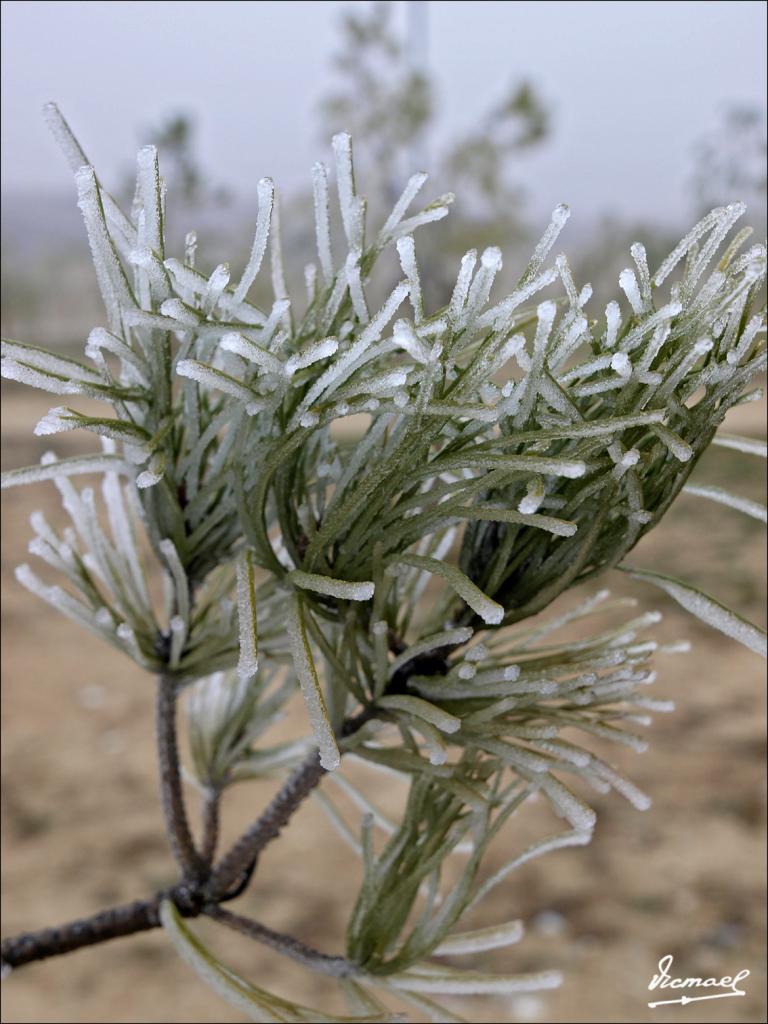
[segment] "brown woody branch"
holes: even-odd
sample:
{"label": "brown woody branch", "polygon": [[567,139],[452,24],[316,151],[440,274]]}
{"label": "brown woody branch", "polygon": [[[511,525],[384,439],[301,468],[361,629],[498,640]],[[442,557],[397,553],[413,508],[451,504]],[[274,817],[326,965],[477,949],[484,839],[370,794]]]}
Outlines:
{"label": "brown woody branch", "polygon": [[[289,936],[282,935],[247,919],[217,911],[218,902],[231,899],[245,888],[259,853],[281,830],[325,773],[316,751],[297,767],[259,819],[232,848],[215,869],[203,863],[193,845],[185,813],[179,777],[175,725],[175,695],[165,677],[161,678],[158,690],[158,735],[163,783],[163,803],[173,848],[183,870],[194,870],[182,882],[149,898],[109,909],[60,926],[23,934],[5,939],[0,946],[0,957],[4,969],[63,954],[88,946],[155,928],[160,925],[159,908],[163,899],[171,899],[184,917],[194,917],[203,912],[294,957],[307,956],[306,965],[328,973],[328,964],[334,964],[342,958],[326,957]],[[349,735],[372,717],[372,712],[367,710],[345,724],[341,734]],[[232,892],[232,883],[243,883]]]}
{"label": "brown woody branch", "polygon": [[[113,908],[60,926],[7,938],[0,945],[0,959],[5,970],[160,926],[159,910],[162,899],[171,899],[183,917],[195,917],[202,913],[282,952],[315,970],[341,977],[350,976],[356,968],[348,960],[319,953],[295,939],[272,930],[252,920],[221,910],[218,904],[235,898],[246,888],[261,852],[281,831],[325,774],[315,750],[295,769],[257,821],[240,838],[214,868],[197,852],[191,837],[181,789],[176,733],[176,687],[171,674],[159,677],[157,701],[157,726],[163,805],[171,846],[184,875],[180,883],[149,898]],[[218,798],[205,808],[204,855],[212,854],[218,828]],[[347,738],[376,716],[375,706],[369,705],[356,716],[345,721],[339,735]],[[412,673],[425,666],[417,659],[400,669],[396,684],[403,687]],[[444,660],[431,670],[445,673]]]}
{"label": "brown woody branch", "polygon": [[200,882],[207,874],[207,867],[194,846],[186,814],[180,776],[176,726],[176,706],[177,684],[173,675],[164,673],[157,680],[156,720],[157,742],[162,802],[167,834],[173,853],[185,880]]}
{"label": "brown woody branch", "polygon": [[219,835],[220,803],[220,790],[212,789],[205,793],[202,813],[203,821],[201,848],[201,856],[208,869],[212,865],[215,856]]}
{"label": "brown woody branch", "polygon": [[320,764],[317,750],[313,750],[295,769],[259,818],[240,838],[219,863],[212,873],[207,889],[211,901],[218,902],[245,873],[249,871],[266,845],[278,836],[302,802],[318,784],[326,771]]}
{"label": "brown woody branch", "polygon": [[292,937],[276,931],[254,920],[222,909],[217,905],[205,906],[203,913],[213,919],[275,950],[312,970],[339,978],[352,977],[360,973],[360,967],[343,957],[326,955]]}
{"label": "brown woody branch", "polygon": [[[166,893],[102,911],[89,917],[70,922],[61,926],[23,934],[3,940],[0,949],[3,966],[14,968],[33,961],[40,960],[70,952],[74,950],[154,928],[159,925],[159,907],[164,894],[173,898],[173,890]],[[191,915],[180,907],[180,911],[187,916]]]}

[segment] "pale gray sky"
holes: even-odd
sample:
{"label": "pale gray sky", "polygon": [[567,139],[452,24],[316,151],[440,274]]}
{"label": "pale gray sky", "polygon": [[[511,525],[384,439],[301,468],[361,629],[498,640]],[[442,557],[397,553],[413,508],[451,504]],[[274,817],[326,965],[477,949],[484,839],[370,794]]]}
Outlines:
{"label": "pale gray sky", "polygon": [[[440,114],[435,143],[470,127],[515,78],[531,78],[553,109],[553,138],[545,148],[521,162],[518,175],[537,213],[566,199],[584,221],[607,209],[628,216],[687,219],[692,211],[685,185],[691,169],[693,143],[716,124],[718,112],[728,103],[766,104],[766,5],[760,0],[670,0],[570,2],[433,2],[429,4],[429,64],[437,82]],[[350,3],[333,0],[305,2],[158,2],[7,0],[2,5],[2,168],[4,188],[58,189],[68,184],[68,173],[38,114],[45,100],[57,100],[107,184],[132,162],[139,129],[178,109],[197,114],[200,161],[215,177],[242,192],[266,173],[288,188],[308,180],[311,162],[325,155],[315,110],[331,79],[329,57],[338,39],[338,13]],[[404,3],[394,2],[400,19]]]}

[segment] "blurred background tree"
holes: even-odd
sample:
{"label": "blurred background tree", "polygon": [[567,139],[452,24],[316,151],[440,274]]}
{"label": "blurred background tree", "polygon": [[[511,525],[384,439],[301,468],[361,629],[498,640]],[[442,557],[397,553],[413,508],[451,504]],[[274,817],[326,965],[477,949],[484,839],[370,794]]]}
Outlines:
{"label": "blurred background tree", "polygon": [[[193,208],[208,203],[225,204],[231,201],[231,192],[223,184],[212,182],[201,166],[196,144],[197,122],[193,115],[187,112],[170,113],[158,125],[144,132],[144,141],[153,144],[164,154],[163,175],[170,195],[175,195],[176,199]],[[135,172],[132,168],[132,178],[135,179]]]}
{"label": "blurred background tree", "polygon": [[766,175],[766,161],[768,154],[765,111],[753,105],[737,104],[726,107],[712,131],[695,144],[691,184],[698,213],[704,214],[713,207],[732,201],[737,198],[747,203],[754,216],[765,225],[767,180]]}
{"label": "blurred background tree", "polygon": [[[756,242],[765,237],[767,208],[766,157],[766,112],[757,106],[736,105],[725,108],[712,131],[693,143],[687,175],[691,215],[698,219],[715,207],[738,201],[746,202]],[[595,309],[599,310],[614,292],[618,276],[627,263],[627,253],[633,241],[643,239],[651,265],[660,260],[675,242],[675,226],[659,221],[640,221],[623,216],[607,215],[594,227],[575,262],[579,279],[593,283]]]}
{"label": "blurred background tree", "polygon": [[[475,128],[437,147],[434,131],[440,107],[438,91],[428,63],[428,5],[422,0],[406,0],[405,29],[398,32],[395,20],[398,5],[380,1],[345,12],[340,20],[338,48],[331,58],[337,82],[321,103],[321,139],[344,129],[353,135],[356,161],[370,208],[381,213],[392,206],[409,174],[429,168],[433,191],[439,192],[449,185],[459,197],[448,218],[418,242],[426,300],[437,307],[447,302],[461,255],[470,247],[499,246],[507,259],[507,273],[502,272],[500,284],[508,285],[517,265],[515,253],[526,248],[543,227],[525,211],[526,191],[521,183],[520,158],[553,138],[553,113],[534,84],[526,80],[511,82],[502,101],[478,113]],[[766,182],[766,145],[765,112],[753,105],[728,106],[715,129],[692,146],[689,176],[692,216],[699,217],[716,206],[741,199],[749,205],[758,235],[765,232]],[[577,239],[573,260],[578,282],[590,282],[594,289],[593,316],[612,295],[631,244],[642,237],[651,263],[660,260],[676,241],[679,226],[609,212]]]}
{"label": "blurred background tree", "polygon": [[323,139],[340,130],[349,131],[354,139],[356,164],[365,185],[369,208],[378,211],[390,208],[401,191],[404,180],[414,172],[429,169],[433,187],[441,191],[448,182],[460,198],[449,217],[432,234],[430,241],[419,239],[423,284],[428,302],[441,305],[448,299],[460,258],[470,246],[499,245],[505,252],[525,245],[537,231],[523,212],[525,193],[515,174],[515,157],[545,142],[551,131],[551,115],[544,101],[530,81],[511,82],[502,101],[477,116],[476,128],[439,148],[434,143],[434,127],[439,108],[437,89],[429,69],[427,5],[420,0],[408,0],[406,30],[398,36],[393,17],[395,5],[377,1],[364,10],[349,10],[341,18],[339,46],[332,59],[337,79],[336,87],[320,104]]}
{"label": "blurred background tree", "polygon": [[[199,154],[197,119],[191,112],[179,110],[162,115],[155,124],[143,127],[135,134],[139,145],[154,144],[163,155],[162,172],[171,206],[167,220],[170,244],[179,249],[183,244],[184,235],[191,228],[203,228],[218,248],[225,246],[231,232],[223,228],[222,215],[233,203],[235,196],[225,184],[215,181],[205,169]],[[127,164],[123,172],[123,181],[118,194],[125,208],[130,208],[136,185],[135,165]]]}
{"label": "blurred background tree", "polygon": [[399,39],[393,25],[392,5],[377,1],[366,9],[345,11],[340,20],[340,42],[330,60],[339,79],[336,89],[321,101],[321,139],[325,142],[329,133],[345,130],[350,132],[355,143],[357,171],[365,182],[370,206],[391,206],[401,191],[403,175],[422,168],[408,167],[409,158],[422,148],[434,116],[434,85],[427,72],[409,53],[404,40]]}
{"label": "blurred background tree", "polygon": [[[534,207],[534,188],[525,190],[531,156],[541,152],[554,140],[556,129],[551,105],[535,82],[513,79],[494,103],[478,91],[472,127],[462,132],[453,125],[441,129],[439,75],[429,52],[437,11],[423,0],[400,3],[375,2],[346,9],[339,18],[329,59],[333,79],[320,103],[318,141],[325,147],[331,134],[346,129],[353,135],[356,162],[373,217],[386,213],[413,171],[429,169],[431,196],[454,188],[458,197],[449,216],[417,242],[427,305],[436,308],[447,302],[460,258],[469,247],[500,246],[506,263],[498,288],[513,284],[531,244],[543,229],[547,212]],[[606,300],[613,295],[631,243],[642,238],[653,263],[676,241],[682,224],[714,206],[740,198],[747,202],[758,239],[765,233],[766,163],[765,110],[747,101],[728,105],[710,131],[691,146],[688,164],[679,175],[687,181],[688,201],[675,222],[634,213],[630,194],[625,205],[591,219],[578,210],[568,228],[568,246],[577,282],[593,284],[592,316],[599,316]],[[79,219],[67,189],[59,196],[16,196],[3,219],[3,245],[15,255],[2,268],[3,328],[8,335],[18,334],[22,323],[44,343],[80,349],[84,335],[98,318],[100,307]],[[158,145],[171,203],[168,211],[171,245],[178,252],[188,229],[198,230],[211,266],[225,258],[247,259],[255,213],[255,188],[243,195],[211,176],[201,155],[200,115],[180,105],[136,131],[137,141]],[[313,239],[304,232],[312,202],[310,191],[304,187],[282,190],[284,245],[288,274],[300,277],[302,264],[315,258]],[[126,166],[122,196],[131,203],[134,169]],[[562,199],[567,200],[571,171],[564,165]],[[48,283],[44,302],[40,284],[49,263]],[[564,130],[570,110],[560,102]]]}

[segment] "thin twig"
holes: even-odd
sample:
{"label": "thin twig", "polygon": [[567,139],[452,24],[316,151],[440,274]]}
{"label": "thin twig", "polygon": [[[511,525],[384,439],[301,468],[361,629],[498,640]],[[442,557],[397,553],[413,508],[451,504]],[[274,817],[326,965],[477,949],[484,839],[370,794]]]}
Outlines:
{"label": "thin twig", "polygon": [[[320,764],[318,750],[313,750],[295,769],[259,818],[237,841],[214,869],[206,890],[212,903],[216,903],[233,898],[231,892],[234,884],[240,882],[236,890],[238,895],[243,891],[260,853],[281,831],[301,804],[319,783],[326,771]],[[373,706],[368,706],[356,716],[345,720],[339,734],[342,738],[353,734],[374,717],[376,713]]]}
{"label": "thin twig", "polygon": [[360,974],[360,967],[343,957],[324,954],[305,944],[293,937],[273,930],[254,920],[222,909],[213,903],[204,907],[203,913],[217,921],[269,947],[317,972],[340,978],[347,978]]}
{"label": "thin twig", "polygon": [[88,946],[160,927],[159,908],[164,899],[171,899],[183,917],[196,917],[202,912],[203,900],[199,889],[192,888],[185,883],[180,883],[170,889],[159,891],[154,896],[104,910],[60,926],[22,934],[5,939],[0,946],[0,955],[4,969],[17,967],[27,963],[67,953]]}
{"label": "thin twig", "polygon": [[16,936],[4,940],[0,948],[3,964],[13,968],[26,963],[59,955],[87,946],[154,928],[159,925],[159,908],[161,900],[160,895],[102,911],[90,917],[84,918],[62,925]]}
{"label": "thin twig", "polygon": [[321,766],[317,750],[313,750],[294,770],[265,810],[251,827],[242,835],[216,867],[209,882],[208,891],[213,902],[217,902],[252,865],[266,845],[278,836],[299,806],[320,781],[326,770]]}
{"label": "thin twig", "polygon": [[167,834],[175,858],[181,869],[185,879],[199,881],[206,875],[206,866],[195,849],[186,814],[180,776],[176,728],[176,683],[173,675],[163,674],[158,677],[156,712],[156,727],[162,802]]}
{"label": "thin twig", "polygon": [[213,862],[219,837],[220,799],[220,791],[216,789],[208,789],[205,794],[203,805],[203,834],[201,848],[201,856],[205,864],[209,869]]}

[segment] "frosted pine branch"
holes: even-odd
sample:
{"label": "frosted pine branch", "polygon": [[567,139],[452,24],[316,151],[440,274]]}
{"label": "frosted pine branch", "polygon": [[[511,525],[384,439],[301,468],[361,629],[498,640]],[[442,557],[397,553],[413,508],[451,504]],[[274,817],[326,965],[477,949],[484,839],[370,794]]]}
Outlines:
{"label": "frosted pine branch", "polygon": [[[626,565],[625,558],[683,491],[764,520],[764,507],[690,477],[711,442],[735,458],[766,454],[760,442],[717,432],[729,407],[751,398],[751,382],[765,367],[765,250],[732,233],[744,207],[737,202],[708,213],[655,270],[637,241],[604,311],[590,310],[591,285],[577,282],[565,255],[550,255],[571,211],[560,204],[509,294],[496,295],[501,267],[515,261],[494,246],[464,254],[439,308],[427,308],[419,259],[421,230],[447,215],[452,194],[415,205],[428,177],[414,174],[387,218],[371,226],[346,133],[333,137],[334,176],[319,162],[312,173],[317,262],[304,270],[305,296],[289,295],[280,228],[281,194],[270,177],[256,183],[258,210],[249,257],[201,274],[194,232],[178,254],[167,252],[162,155],[147,146],[138,156],[136,206],[128,217],[106,191],[55,106],[46,115],[71,167],[105,309],[105,324],[90,332],[81,362],[17,341],[3,341],[3,376],[50,393],[102,401],[103,414],[57,405],[37,424],[40,436],[78,429],[101,438],[101,452],[9,471],[2,486],[53,481],[62,497],[61,526],[35,513],[30,548],[45,575],[20,565],[18,582],[157,676],[161,790],[169,835],[183,878],[173,889],[90,921],[4,943],[12,965],[161,924],[180,954],[223,996],[258,1019],[337,1019],[275,997],[222,964],[181,918],[203,913],[342,981],[365,1020],[394,1020],[382,999],[394,990],[420,1009],[456,1020],[426,996],[551,989],[561,979],[553,972],[493,975],[430,963],[432,955],[461,955],[509,945],[522,937],[518,922],[468,932],[461,919],[530,858],[589,842],[596,818],[589,796],[614,791],[642,812],[651,799],[590,747],[595,740],[646,750],[642,727],[673,704],[645,693],[656,678],[655,614],[628,616],[604,590],[531,626],[526,622],[575,587],[616,566],[659,588],[706,623],[762,654],[763,631],[685,582]],[[330,772],[336,785],[321,805],[363,861],[363,882],[350,914],[345,957],[330,957],[218,907],[246,888],[262,853]],[[219,806],[235,782],[277,776],[283,780],[276,797],[216,862]],[[192,779],[201,792],[205,823],[200,853],[189,828],[175,732],[176,698],[186,701]],[[350,760],[407,783],[407,795],[397,821],[345,775]],[[547,800],[565,828],[516,851],[508,823],[536,795]],[[287,740],[269,733],[298,691],[305,702],[304,734]],[[385,250],[394,271],[378,309],[371,279]],[[354,832],[332,799],[343,793],[362,816]],[[492,842],[509,849],[491,875],[484,866]],[[445,859],[462,859],[454,886],[443,888]],[[101,497],[73,477],[102,476]],[[563,638],[570,623],[584,625],[579,639]]]}

